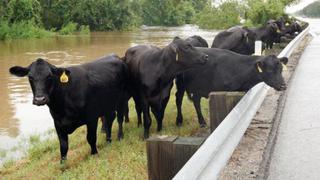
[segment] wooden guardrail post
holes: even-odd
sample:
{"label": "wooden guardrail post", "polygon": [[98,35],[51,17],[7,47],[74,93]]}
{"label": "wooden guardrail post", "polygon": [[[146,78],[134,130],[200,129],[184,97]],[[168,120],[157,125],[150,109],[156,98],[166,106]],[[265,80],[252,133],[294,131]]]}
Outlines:
{"label": "wooden guardrail post", "polygon": [[210,123],[210,129],[212,133],[219,125],[222,121],[236,105],[244,95],[246,93],[244,92],[228,92],[222,91],[224,92],[213,92],[209,94],[209,103]]}
{"label": "wooden guardrail post", "polygon": [[[191,157],[197,150],[202,144],[205,140],[205,138],[203,137],[178,137],[173,144],[174,152],[174,167],[173,174],[175,175],[184,165]],[[174,177],[172,176],[170,179],[171,179]]]}
{"label": "wooden guardrail post", "polygon": [[149,180],[171,180],[174,176],[184,165],[197,150],[206,139],[203,137],[182,137],[170,136],[172,137],[164,136],[158,136],[154,137],[150,137],[146,143],[147,148],[148,170]]}
{"label": "wooden guardrail post", "polygon": [[159,136],[155,137],[151,137],[146,141],[147,153],[148,167],[148,171],[149,179],[152,180],[161,180],[173,178],[174,174],[172,174],[173,164],[173,159],[172,161],[173,153],[173,147],[172,145],[174,141],[177,137],[175,136],[171,137],[165,136]]}

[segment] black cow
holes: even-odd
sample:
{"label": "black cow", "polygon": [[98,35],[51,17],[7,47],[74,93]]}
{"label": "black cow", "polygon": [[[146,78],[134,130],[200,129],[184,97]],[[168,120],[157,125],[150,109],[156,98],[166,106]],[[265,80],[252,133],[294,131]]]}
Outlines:
{"label": "black cow", "polygon": [[[149,129],[151,125],[151,119],[149,111],[150,107],[157,120],[157,129],[159,132],[162,128],[162,122],[166,105],[169,99],[173,81],[177,74],[181,73],[195,66],[204,64],[209,59],[207,55],[195,49],[191,44],[186,41],[176,37],[170,44],[162,49],[149,45],[139,45],[128,49],[125,54],[124,60],[128,66],[129,70],[129,75],[130,89],[136,105],[137,115],[141,114],[143,111],[144,138],[149,138]],[[139,121],[141,121],[141,117]]]}
{"label": "black cow", "polygon": [[286,36],[293,37],[294,39],[295,33],[300,33],[302,31],[302,27],[296,22],[292,22],[290,25],[286,26],[284,30],[282,31],[281,32],[283,36]]}
{"label": "black cow", "polygon": [[255,32],[245,27],[241,27],[237,26],[224,31],[218,33],[215,37],[211,47],[214,48],[227,49],[241,54],[250,55],[254,53],[255,44],[256,36]]}
{"label": "black cow", "polygon": [[128,75],[127,66],[123,63],[117,55],[110,55],[99,59],[95,61],[81,65],[64,68],[57,67],[40,58],[33,62],[27,67],[14,66],[10,68],[10,73],[19,77],[28,76],[30,85],[33,93],[33,104],[40,106],[43,105],[48,105],[51,114],[54,120],[55,128],[60,142],[61,164],[67,159],[68,143],[68,134],[70,134],[81,125],[87,125],[87,140],[91,147],[91,154],[97,154],[96,141],[96,134],[98,117],[105,116],[109,128],[107,134],[107,140],[110,141],[110,136],[112,122],[115,117],[115,111],[117,111],[119,126],[119,139],[123,136],[122,132],[123,110],[124,103],[126,99],[122,98],[126,91],[126,87]]}
{"label": "black cow", "polygon": [[[208,44],[205,39],[204,40],[201,36],[195,35],[194,36],[188,37],[188,38],[184,40],[188,42],[193,46],[196,47],[208,47]],[[137,108],[136,109],[138,120],[138,127],[142,124],[141,117],[142,111]],[[126,110],[125,115],[126,115],[125,118],[126,122],[129,122],[129,118],[127,117],[129,117],[128,112],[129,114],[128,110]],[[178,76],[182,75],[180,74],[176,75]],[[104,132],[104,129],[102,129],[102,132]],[[170,88],[171,90],[171,85]]]}
{"label": "black cow", "polygon": [[268,49],[268,48],[272,49],[273,45],[273,43],[280,43],[281,39],[281,32],[277,24],[271,21],[264,26],[257,28],[250,28],[254,33],[255,31],[256,36],[256,40],[260,40],[264,43],[265,43],[266,48]]}
{"label": "black cow", "polygon": [[177,78],[176,82],[177,90],[176,94],[177,116],[176,122],[177,126],[181,126],[183,119],[181,111],[181,107],[184,94],[186,90],[189,97],[193,102],[198,116],[198,120],[201,127],[206,126],[206,123],[201,112],[200,103],[201,97],[208,98],[209,93],[213,91],[247,91],[260,82],[264,82],[277,90],[284,90],[286,87],[284,80],[281,74],[282,70],[282,63],[286,64],[288,60],[286,57],[280,59],[273,55],[269,56],[251,56],[238,54],[228,50],[213,48],[196,48],[200,51],[209,55],[209,61],[203,66],[189,70]]}
{"label": "black cow", "polygon": [[189,37],[185,40],[188,42],[193,46],[196,47],[208,47],[208,44],[206,40],[199,36],[195,35],[190,37]]}
{"label": "black cow", "polygon": [[267,24],[273,23],[277,24],[278,27],[280,31],[286,30],[285,29],[285,21],[284,17],[280,17],[278,20],[274,20],[272,19],[268,21],[267,20]]}

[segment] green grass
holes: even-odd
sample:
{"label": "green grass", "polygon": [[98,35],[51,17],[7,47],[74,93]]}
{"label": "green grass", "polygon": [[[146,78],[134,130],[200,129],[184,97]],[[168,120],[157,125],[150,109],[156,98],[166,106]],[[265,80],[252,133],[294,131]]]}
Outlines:
{"label": "green grass", "polygon": [[[101,124],[99,121],[97,146],[99,154],[94,156],[90,155],[90,147],[86,140],[86,128],[82,127],[76,130],[73,134],[69,136],[69,143],[68,160],[64,166],[60,166],[60,155],[58,139],[56,137],[50,140],[41,142],[36,135],[28,139],[34,143],[28,151],[27,157],[16,162],[11,162],[5,163],[4,167],[0,170],[3,179],[94,179],[117,179],[121,180],[130,179],[147,179],[147,162],[145,141],[142,140],[143,134],[143,127],[137,127],[137,121],[135,112],[133,102],[130,102],[130,122],[124,124],[124,139],[120,141],[116,140],[118,128],[116,120],[114,123],[112,137],[113,140],[111,144],[106,144],[106,139],[105,134],[100,133]],[[183,127],[179,128],[175,125],[176,110],[175,105],[175,99],[174,95],[175,91],[173,89],[169,103],[166,110],[164,121],[164,128],[162,132],[156,133],[156,122],[154,118],[152,119],[151,135],[170,135],[189,136],[195,134],[200,129],[197,120],[195,111],[191,102],[185,96],[183,107],[184,122]],[[202,99],[202,110],[206,118],[208,115],[208,100]]]}
{"label": "green grass", "polygon": [[0,158],[4,158],[5,157],[7,153],[6,150],[2,149],[0,149]]}

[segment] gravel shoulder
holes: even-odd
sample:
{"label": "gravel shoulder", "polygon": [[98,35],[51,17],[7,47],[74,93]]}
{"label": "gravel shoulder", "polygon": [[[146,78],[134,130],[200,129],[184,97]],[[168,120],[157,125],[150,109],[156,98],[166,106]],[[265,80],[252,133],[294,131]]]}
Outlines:
{"label": "gravel shoulder", "polygon": [[[221,173],[219,178],[220,180],[241,179],[263,179],[265,176],[265,169],[269,161],[269,155],[272,150],[272,146],[279,121],[282,111],[283,105],[285,101],[285,92],[280,92],[270,89],[266,97],[259,110],[256,114],[245,134],[229,161],[227,165]],[[302,41],[289,58],[289,61],[287,65],[288,70],[283,72],[283,75],[287,83],[290,83],[290,79],[295,69],[299,62],[300,57],[305,48],[311,40],[311,36],[307,35]],[[271,52],[267,52],[267,54],[278,54],[283,48],[280,44],[280,47],[276,48]]]}

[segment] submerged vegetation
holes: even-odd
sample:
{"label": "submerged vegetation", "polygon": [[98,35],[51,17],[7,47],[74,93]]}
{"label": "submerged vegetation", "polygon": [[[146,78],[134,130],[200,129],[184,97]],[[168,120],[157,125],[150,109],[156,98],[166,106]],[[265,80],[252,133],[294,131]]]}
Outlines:
{"label": "submerged vegetation", "polygon": [[53,34],[53,32],[47,31],[46,30],[35,25],[36,24],[32,21],[23,21],[15,23],[10,23],[7,21],[6,20],[2,21],[0,19],[0,40],[10,39],[19,38],[38,38],[52,36]]}
{"label": "submerged vegetation", "polygon": [[203,28],[218,29],[224,29],[239,24],[241,18],[247,20],[247,24],[252,25],[259,25],[272,18],[276,19],[284,14],[284,7],[297,0],[267,0],[263,1],[247,0],[242,1],[232,0],[227,0],[220,4],[212,4],[212,0],[94,0],[96,1],[88,0],[4,0],[0,2],[0,40],[16,38],[37,38],[51,36],[56,32],[59,34],[66,35],[72,34],[76,31],[80,31],[80,34],[89,34],[90,30],[95,31],[129,30],[142,25],[153,25],[174,26],[186,24],[196,24]]}

